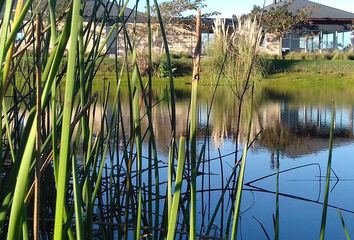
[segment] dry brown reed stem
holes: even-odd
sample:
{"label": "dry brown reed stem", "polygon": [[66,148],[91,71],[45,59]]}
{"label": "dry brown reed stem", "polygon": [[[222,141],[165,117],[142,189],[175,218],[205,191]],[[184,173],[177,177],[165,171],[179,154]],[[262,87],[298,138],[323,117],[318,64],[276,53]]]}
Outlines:
{"label": "dry brown reed stem", "polygon": [[193,65],[193,79],[191,80],[195,80],[199,81],[200,79],[200,69],[201,55],[202,49],[201,30],[202,32],[201,25],[201,10],[199,10],[197,11],[196,24],[196,40],[197,38],[196,46],[194,54]]}
{"label": "dry brown reed stem", "polygon": [[[92,104],[96,101],[98,97],[98,93],[96,92],[91,98],[88,102],[81,110],[74,119],[72,123],[71,127],[72,131],[85,113],[88,111]],[[40,169],[40,177],[42,176],[49,165],[49,164],[53,159],[53,149],[48,155],[48,156],[43,163]],[[27,204],[31,198],[34,193],[34,189],[36,181],[35,179],[34,181],[29,189],[29,190],[25,198],[25,203]],[[59,145],[56,147],[59,148],[60,146],[60,142]],[[100,133],[96,134],[99,135]]]}
{"label": "dry brown reed stem", "polygon": [[35,33],[36,38],[35,43],[35,52],[36,58],[35,56],[36,64],[35,68],[36,74],[36,100],[37,116],[36,147],[36,153],[35,176],[34,205],[34,209],[33,218],[34,216],[33,225],[33,235],[34,239],[39,239],[40,214],[40,174],[40,169],[42,164],[41,157],[41,97],[41,80],[42,76],[41,75],[42,71],[41,66],[41,22],[42,20],[40,14],[36,14]]}

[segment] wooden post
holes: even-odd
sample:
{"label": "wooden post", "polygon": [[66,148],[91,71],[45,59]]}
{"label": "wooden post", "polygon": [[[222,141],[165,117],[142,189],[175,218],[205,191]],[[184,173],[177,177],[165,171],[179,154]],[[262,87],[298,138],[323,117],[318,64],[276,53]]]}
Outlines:
{"label": "wooden post", "polygon": [[35,70],[36,74],[36,107],[37,113],[36,120],[37,118],[36,149],[36,153],[35,176],[35,181],[34,179],[35,185],[34,203],[33,224],[33,237],[35,240],[39,239],[40,214],[40,179],[41,157],[41,98],[41,49],[41,15],[37,13],[36,17],[35,28],[35,54],[36,66]]}
{"label": "wooden post", "polygon": [[201,12],[199,9],[197,13],[196,24],[196,45],[194,53],[193,62],[193,81],[195,80],[199,81],[200,79],[200,69],[201,55],[202,49],[201,30]]}

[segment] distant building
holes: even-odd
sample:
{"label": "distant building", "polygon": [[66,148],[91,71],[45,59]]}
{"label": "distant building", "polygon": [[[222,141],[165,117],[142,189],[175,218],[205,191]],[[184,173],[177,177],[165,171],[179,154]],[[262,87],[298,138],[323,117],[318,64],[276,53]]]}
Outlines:
{"label": "distant building", "polygon": [[[306,0],[274,0],[273,4],[266,7],[265,10],[270,10],[282,6],[287,5],[289,10],[295,15],[301,8],[310,7],[312,10],[309,20],[309,24],[300,27],[282,39],[282,43],[283,51],[300,51],[311,52],[325,50],[332,51],[336,49],[342,50],[351,45],[350,38],[350,32],[352,29],[354,21],[354,13],[349,12]],[[271,54],[278,54],[280,51],[280,39],[272,34],[266,34],[265,39],[262,45],[262,51]]]}
{"label": "distant building", "polygon": [[[126,7],[122,17],[118,17],[121,11],[121,7],[115,1],[103,0],[99,1],[93,0],[84,0],[83,19],[84,28],[92,18],[93,23],[90,29],[90,33],[97,33],[93,36],[101,36],[98,44],[105,44],[103,49],[108,55],[121,54],[125,53],[125,44],[127,44],[127,39],[121,26],[124,21],[131,42],[135,42],[138,51],[147,51],[148,45],[147,19],[145,13],[138,12],[134,9],[127,8]],[[196,39],[195,41],[194,19],[191,22],[186,21],[187,24],[179,24],[174,21],[170,23],[165,23],[166,36],[169,44],[170,51],[173,53],[182,53],[192,55],[195,47]],[[162,35],[159,24],[155,22],[152,27],[152,48],[154,52],[164,52],[164,47]],[[89,51],[97,43],[97,39],[89,41],[86,50]],[[0,23],[4,16],[4,6],[0,11]],[[20,32],[17,37],[17,40],[21,40],[24,36],[23,32]],[[111,29],[118,22],[118,29]],[[46,1],[42,1],[43,7],[45,7]],[[112,31],[111,35],[107,40],[108,34]],[[107,22],[103,27],[101,22]],[[64,0],[57,0],[57,4],[62,1]],[[104,5],[109,6],[106,9]],[[59,25],[63,25],[62,21]],[[187,26],[190,22],[191,25]],[[14,6],[16,6],[16,0]]]}

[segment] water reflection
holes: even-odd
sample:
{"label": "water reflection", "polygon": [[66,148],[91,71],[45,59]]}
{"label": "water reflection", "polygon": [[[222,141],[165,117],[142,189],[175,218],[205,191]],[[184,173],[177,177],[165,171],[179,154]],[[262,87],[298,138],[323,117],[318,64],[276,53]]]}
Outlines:
{"label": "water reflection", "polygon": [[[289,157],[294,158],[301,156],[318,152],[327,148],[328,146],[331,112],[331,106],[295,105],[291,105],[286,99],[282,102],[276,102],[263,106],[261,110],[262,125],[264,130],[261,135],[259,141],[259,145],[273,150],[277,146],[274,141],[277,130],[283,133],[282,134],[280,146],[281,152]],[[343,144],[347,144],[353,141],[353,106],[337,106],[336,115],[335,130],[334,134],[337,146]]]}
{"label": "water reflection", "polygon": [[[280,223],[280,239],[313,239],[318,238],[322,207],[324,176],[326,167],[331,111],[331,99],[320,100],[315,104],[311,102],[298,102],[295,97],[280,93],[271,95],[265,91],[258,91],[255,96],[255,105],[253,109],[252,137],[257,139],[251,148],[247,162],[245,180],[246,184],[241,207],[241,231],[243,239],[265,239],[265,234],[260,226],[260,222],[272,238],[273,234],[273,218],[275,208],[276,171],[279,167]],[[198,228],[203,233],[221,196],[222,189],[231,175],[234,164],[235,141],[243,142],[247,129],[247,117],[251,109],[247,102],[243,107],[240,138],[236,140],[237,108],[238,104],[232,92],[225,87],[219,87],[211,111],[209,122],[208,117],[213,87],[200,87],[198,99],[198,131],[199,147],[204,141],[206,135],[210,137],[211,143],[206,159],[201,165],[197,186]],[[353,183],[354,161],[350,161],[354,153],[353,134],[354,130],[354,102],[336,105],[335,148],[333,154],[333,176],[329,204],[327,236],[331,239],[337,239],[344,234],[336,208],[341,209],[347,222],[354,220],[354,192]],[[170,137],[170,116],[166,90],[162,88],[154,91],[154,100],[156,104],[152,111],[152,115],[159,154],[159,160],[166,162]],[[188,87],[176,91],[177,136],[186,134],[188,127],[188,117],[190,92]],[[215,237],[220,237],[221,223],[226,223],[230,212],[230,192],[226,191],[224,205],[217,215],[213,228]],[[129,131],[129,105],[123,91],[121,105],[125,130]],[[143,133],[147,128],[147,120],[145,118],[142,125]],[[161,183],[166,179],[165,172],[161,171]],[[354,234],[354,229],[349,228],[350,234]],[[161,192],[164,192],[164,185],[161,185]],[[277,162],[277,150],[280,154]],[[142,116],[146,110],[141,109]],[[306,92],[306,88],[299,91]]]}
{"label": "water reflection", "polygon": [[[279,129],[282,132],[281,153],[289,157],[293,158],[318,152],[327,148],[328,143],[331,113],[331,104],[330,100],[323,104],[316,105],[303,103],[303,104],[294,103],[289,98],[279,99],[278,97],[274,99],[264,96],[260,91],[256,96],[255,106],[253,115],[252,134],[254,138],[258,136],[256,147],[270,150],[274,150],[276,145],[274,141],[275,134]],[[215,149],[222,147],[227,139],[235,141],[237,119],[238,105],[232,92],[225,87],[220,87],[217,92],[211,111],[210,119],[208,125],[208,111],[210,107],[211,98],[213,87],[202,87],[199,93],[198,106],[198,135],[201,140],[209,133]],[[157,89],[154,93],[154,97],[156,104],[152,111],[152,116],[156,138],[159,146],[164,146],[169,143],[171,130],[170,123],[169,107],[167,101],[167,95],[165,89]],[[354,105],[347,105],[336,105],[336,111],[335,134],[337,146],[353,142],[354,124]],[[177,126],[177,136],[186,134],[188,126],[189,101],[190,93],[188,89],[176,90],[177,101],[176,104]],[[241,122],[241,127],[240,138],[236,140],[242,142],[246,135],[247,125],[247,118],[250,108],[246,103],[243,107]],[[129,129],[129,105],[127,100],[122,102],[123,121],[127,130]],[[143,120],[143,130],[147,129],[147,119]],[[145,109],[141,109],[142,115],[145,113]],[[99,129],[99,123],[94,125]],[[128,99],[123,96],[122,99]]]}

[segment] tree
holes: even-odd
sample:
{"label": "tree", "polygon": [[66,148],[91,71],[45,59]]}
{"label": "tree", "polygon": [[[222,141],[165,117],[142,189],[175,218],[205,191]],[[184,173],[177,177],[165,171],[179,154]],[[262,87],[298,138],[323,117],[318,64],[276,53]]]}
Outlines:
{"label": "tree", "polygon": [[[169,0],[171,1],[166,1],[159,4],[159,8],[161,13],[161,16],[166,24],[175,23],[185,23],[188,25],[189,20],[195,20],[195,16],[194,13],[199,9],[203,9],[208,6],[205,4],[205,0]],[[209,13],[204,13],[201,17],[208,17],[218,15],[221,13],[217,12],[211,12]],[[152,14],[156,16],[156,8],[152,6]]]}
{"label": "tree", "polygon": [[287,34],[291,32],[298,27],[308,23],[310,16],[312,12],[312,7],[307,7],[300,9],[295,13],[291,12],[288,7],[292,3],[288,3],[280,7],[273,8],[265,13],[263,17],[263,27],[267,32],[276,34],[279,37],[283,37]]}
{"label": "tree", "polygon": [[[282,38],[300,27],[309,23],[309,18],[313,10],[313,6],[308,6],[297,10],[295,13],[289,10],[289,6],[293,3],[292,2],[288,2],[283,5],[275,8],[273,7],[268,10],[263,12],[261,21],[264,32],[269,33],[275,34],[279,41],[279,52],[281,56],[282,50]],[[253,16],[261,16],[262,8],[255,6],[250,14]]]}

